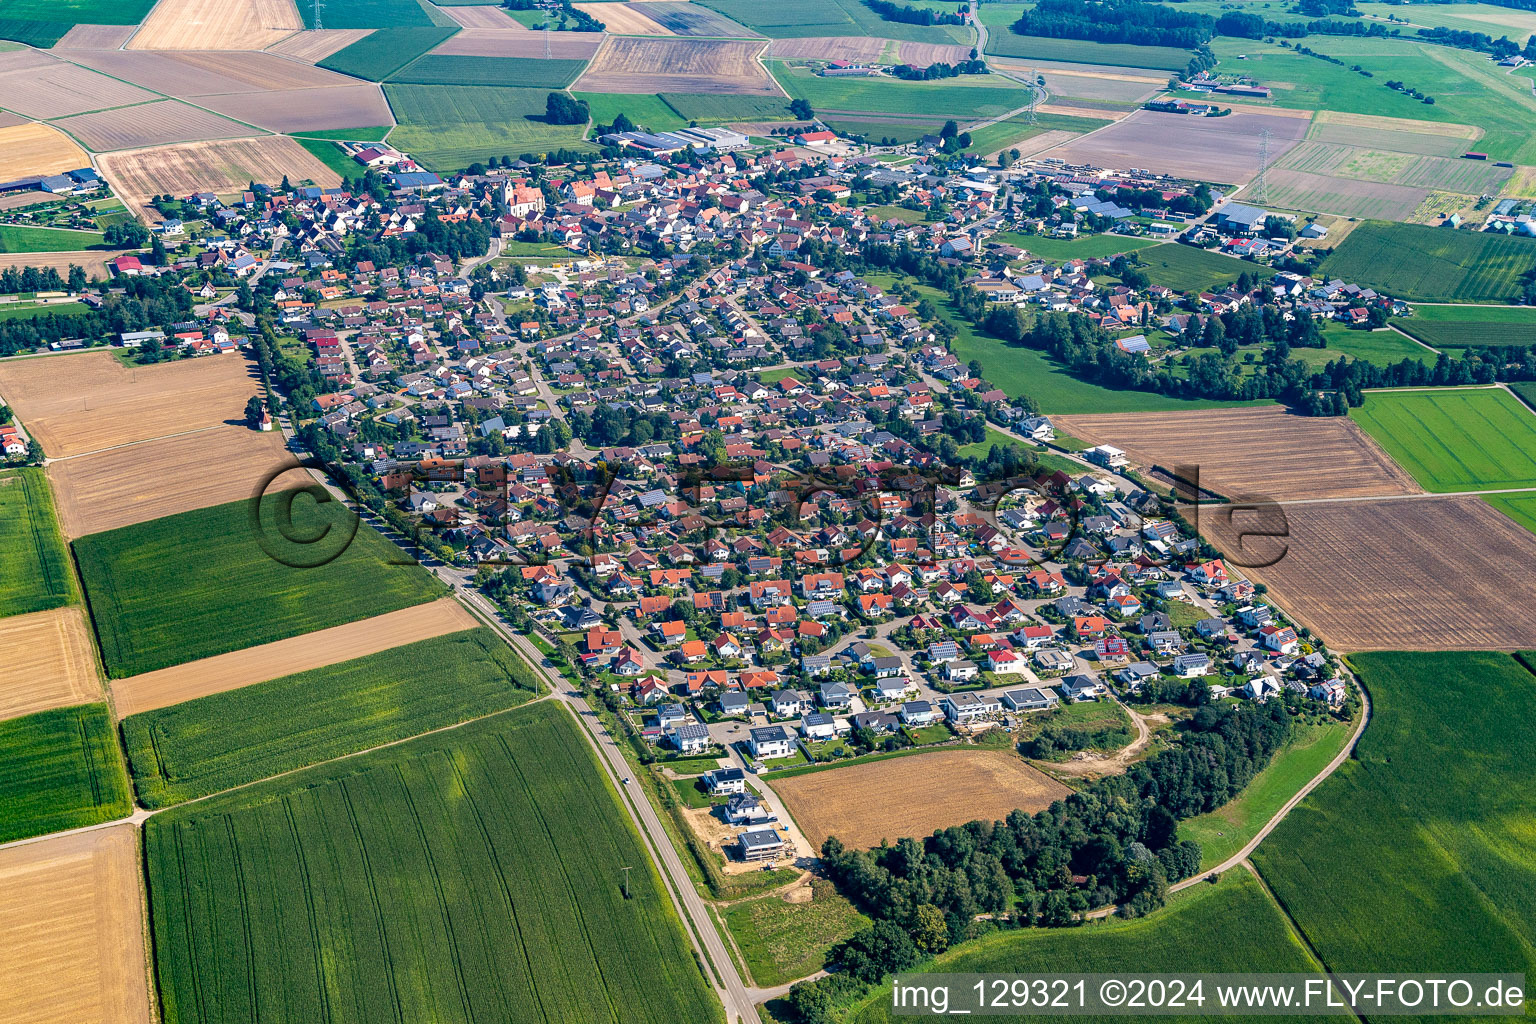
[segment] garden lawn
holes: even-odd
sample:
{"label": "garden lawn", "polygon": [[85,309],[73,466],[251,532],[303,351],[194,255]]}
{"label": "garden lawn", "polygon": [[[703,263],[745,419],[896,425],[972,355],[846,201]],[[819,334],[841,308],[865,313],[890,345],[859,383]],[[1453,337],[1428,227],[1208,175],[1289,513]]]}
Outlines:
{"label": "garden lawn", "polygon": [[107,706],[99,703],[47,711],[0,722],[0,843],[87,826],[126,816],[131,810],[127,777]]}
{"label": "garden lawn", "polygon": [[224,1024],[262,1019],[364,1024],[393,1020],[462,1024],[493,1020],[722,1022],[723,1016],[652,862],[570,713],[556,702],[544,703],[170,810],[147,821],[144,836],[157,981],[166,1020]]}
{"label": "garden lawn", "polygon": [[1297,791],[1320,772],[1345,745],[1353,728],[1353,723],[1331,722],[1298,727],[1289,743],[1275,754],[1271,763],[1253,779],[1240,795],[1217,810],[1179,822],[1179,838],[1197,841],[1202,847],[1201,871],[1209,870],[1239,852]]}
{"label": "garden lawn", "polygon": [[46,610],[73,602],[78,596],[65,544],[56,521],[52,497],[44,471],[36,467],[0,471],[0,617]]}
{"label": "garden lawn", "polygon": [[1536,679],[1509,655],[1491,652],[1383,653],[1352,655],[1350,660],[1371,695],[1374,714],[1352,758],[1300,803],[1259,846],[1252,858],[1264,878],[1331,972],[1439,971],[1536,972],[1536,791],[1528,782],[1536,750]]}
{"label": "garden lawn", "polygon": [[517,706],[532,698],[541,687],[530,669],[492,631],[482,628],[433,638],[348,661],[131,716],[121,724],[139,801],[146,807],[162,807]]}
{"label": "garden lawn", "polygon": [[784,984],[821,970],[829,948],[871,924],[828,880],[812,877],[810,884],[812,901],[792,904],[776,893],[732,904],[724,912],[724,919],[750,973],[752,983],[761,988]]}
{"label": "garden lawn", "polygon": [[[402,564],[406,556],[335,500],[320,504],[302,493],[291,501],[292,521],[282,535],[277,532],[284,496],[270,494],[261,504],[262,534],[253,529],[250,502],[240,501],[163,518],[75,540],[74,547],[108,675],[121,678],[374,616],[441,597],[447,589],[418,565]],[[282,538],[320,538],[315,544],[286,544]],[[300,567],[330,556],[314,568],[293,567],[276,559],[268,550]]]}
{"label": "garden lawn", "polygon": [[1525,487],[1536,487],[1536,414],[1502,388],[1491,387],[1367,392],[1364,406],[1350,411],[1350,416],[1429,492],[1445,492]]}

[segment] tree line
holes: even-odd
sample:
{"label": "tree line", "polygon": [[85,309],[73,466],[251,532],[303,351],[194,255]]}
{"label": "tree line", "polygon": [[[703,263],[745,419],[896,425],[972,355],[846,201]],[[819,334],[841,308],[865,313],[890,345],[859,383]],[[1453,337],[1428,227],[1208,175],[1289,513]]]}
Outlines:
{"label": "tree line", "polygon": [[1034,9],[1024,11],[1011,27],[1016,34],[1104,42],[1193,49],[1208,42],[1213,34],[1213,19],[1206,15],[1177,11],[1165,6],[1133,0],[1103,0],[1099,2],[1084,0],[1041,0]]}

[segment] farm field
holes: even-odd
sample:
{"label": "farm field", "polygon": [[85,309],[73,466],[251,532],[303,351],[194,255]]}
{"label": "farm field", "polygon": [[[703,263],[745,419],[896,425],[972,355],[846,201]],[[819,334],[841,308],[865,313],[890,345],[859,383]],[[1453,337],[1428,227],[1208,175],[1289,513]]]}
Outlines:
{"label": "farm field", "polygon": [[584,3],[574,8],[595,18],[605,26],[607,33],[619,35],[644,35],[673,36],[674,32],[646,15],[644,10],[651,5],[646,3],[630,4],[611,2]]}
{"label": "farm field", "polygon": [[121,726],[138,799],[146,807],[160,807],[203,796],[517,706],[534,697],[537,678],[493,632],[480,627],[389,648],[361,657],[235,689],[124,718]]}
{"label": "farm field", "polygon": [[1239,852],[1297,791],[1319,773],[1346,744],[1354,727],[1352,723],[1329,722],[1325,724],[1300,726],[1288,744],[1276,753],[1270,765],[1258,774],[1238,796],[1217,810],[1180,821],[1178,828],[1181,840],[1194,840],[1202,847],[1201,870],[1209,870]]}
{"label": "farm field", "polygon": [[[1425,5],[1421,8],[1417,7],[1405,17],[1412,26],[1433,27],[1445,27],[1463,31],[1484,33],[1496,38],[1499,34],[1508,34],[1512,39],[1517,31],[1528,35],[1536,30],[1536,16],[1533,12],[1501,7],[1484,3],[1457,3],[1453,5]],[[1362,13],[1384,19],[1389,13],[1403,20],[1406,15],[1395,5],[1379,2],[1369,2],[1356,5]]]}
{"label": "farm field", "polygon": [[1397,328],[1436,348],[1483,347],[1507,346],[1514,347],[1529,347],[1536,344],[1536,309],[1524,307],[1415,305],[1413,316],[1392,321]]}
{"label": "farm field", "polygon": [[641,37],[609,36],[579,80],[578,86],[583,92],[656,93],[674,92],[696,94],[780,95],[780,90],[757,58],[766,45],[763,41],[707,40],[672,37]]}
{"label": "farm field", "polygon": [[751,30],[699,4],[688,2],[668,2],[664,0],[650,0],[634,6],[648,18],[673,34],[680,36],[723,37],[748,37],[758,35]]}
{"label": "farm field", "polygon": [[36,467],[0,471],[0,617],[46,610],[75,602],[78,598],[69,558],[55,518],[55,506],[44,471]]}
{"label": "farm field", "polygon": [[143,888],[136,827],[127,823],[76,835],[53,838],[0,851],[0,947],[7,951],[0,963],[0,986],[7,994],[0,1018],[6,1024],[66,1020],[83,1024],[150,1024],[152,1018],[144,937]]}
{"label": "farm field", "polygon": [[53,124],[69,133],[92,151],[100,153],[192,142],[237,138],[258,134],[257,130],[194,105],[176,100],[163,99],[138,105],[129,117],[120,109],[93,112],[54,120]]}
{"label": "farm field", "polygon": [[1048,153],[1072,163],[1087,163],[1116,168],[1134,167],[1204,180],[1237,184],[1246,182],[1257,172],[1260,160],[1260,131],[1266,128],[1271,132],[1270,161],[1276,160],[1306,134],[1307,119],[1270,113],[1236,112],[1222,118],[1203,118],[1140,109],[1107,128]]}
{"label": "farm field", "polygon": [[[1028,104],[1028,90],[1010,83],[998,85],[1006,80],[990,76],[963,76],[959,78],[919,82],[878,79],[825,78],[781,62],[774,62],[771,70],[790,97],[806,99],[818,111],[844,111],[901,114],[921,111],[924,116],[989,117],[1003,115]],[[977,79],[988,84],[974,84]]]}
{"label": "farm field", "polygon": [[804,58],[858,62],[870,62],[879,59],[887,44],[887,40],[874,37],[834,36],[830,37],[804,37],[773,40],[763,56],[776,59]]}
{"label": "farm field", "polygon": [[82,607],[70,606],[0,618],[0,720],[62,707],[102,700],[102,694],[89,630]]}
{"label": "farm field", "polygon": [[1394,297],[1425,302],[1497,302],[1515,300],[1520,295],[1522,276],[1536,269],[1536,240],[1494,234],[1447,230],[1420,226],[1369,222],[1357,226],[1323,262],[1321,272],[1382,290]]}
{"label": "farm field", "polygon": [[1031,814],[1066,796],[1069,791],[1032,767],[1011,751],[957,749],[871,762],[774,781],[772,786],[814,848],[819,849],[826,837],[835,835],[848,847],[873,847],[883,839],[925,836],[939,828],[975,820],[998,820],[1017,807]]}
{"label": "farm field", "polygon": [[137,28],[137,23],[130,25],[79,24],[70,29],[52,48],[56,50],[83,49],[116,49],[125,44]]}
{"label": "farm field", "polygon": [[1351,329],[1335,321],[1329,321],[1323,325],[1322,332],[1327,344],[1325,348],[1292,348],[1290,358],[1300,360],[1309,366],[1318,369],[1342,356],[1348,359],[1362,359],[1380,366],[1395,364],[1405,359],[1414,359],[1431,365],[1438,359],[1437,355],[1411,339],[1391,330],[1361,330]]}
{"label": "farm field", "polygon": [[65,134],[50,126],[31,122],[0,128],[0,180],[8,181],[33,175],[48,175],[89,165],[89,156]]}
{"label": "farm field", "polygon": [[1486,495],[1482,498],[1487,504],[1536,535],[1536,494],[1522,493],[1523,494]]}
{"label": "farm field", "polygon": [[[1305,140],[1289,152],[1277,166],[1316,174],[1471,194],[1497,193],[1499,184],[1513,172],[1489,162],[1463,159],[1460,155],[1429,155],[1399,151],[1389,146],[1377,148]],[[1410,134],[1407,141],[1412,144],[1416,137]],[[1435,141],[1458,142],[1436,137]]]}
{"label": "farm field", "polygon": [[1451,652],[1426,654],[1388,652],[1357,655],[1350,659],[1372,697],[1373,717],[1353,757],[1296,808],[1254,853],[1256,867],[1331,971],[1417,970],[1428,964],[1453,963],[1468,971],[1531,971],[1536,960],[1536,844],[1528,825],[1536,811],[1531,788],[1523,783],[1536,750],[1536,693],[1530,673],[1508,654]]}
{"label": "farm field", "polygon": [[1097,70],[1086,67],[1060,66],[1042,67],[1036,62],[995,59],[988,62],[994,68],[1026,76],[1032,71],[1045,76],[1047,88],[1052,97],[1069,102],[1076,99],[1134,104],[1141,102],[1160,91],[1166,86],[1167,74],[1156,72],[1152,76],[1129,73],[1126,68]]}
{"label": "farm field", "polygon": [[269,53],[229,51],[114,51],[95,51],[72,55],[72,60],[101,73],[136,83],[146,88],[178,98],[191,98],[224,94],[287,89],[315,89],[352,86],[357,84],[348,77]]}
{"label": "farm field", "polygon": [[450,596],[438,600],[255,647],[219,655],[114,681],[111,688],[115,710],[124,718],[285,676],[289,676],[368,656],[396,647],[476,627],[479,622]]}
{"label": "farm field", "polygon": [[1317,632],[1336,652],[1374,649],[1431,650],[1486,650],[1536,646],[1536,623],[1509,610],[1536,599],[1536,584],[1524,567],[1536,558],[1536,536],[1476,497],[1412,498],[1284,506],[1284,547],[1277,550],[1275,541],[1251,542],[1247,548],[1232,536],[1233,528],[1216,509],[1202,509],[1201,532],[1217,548],[1244,561],[1269,561],[1284,552],[1273,566],[1243,569],[1249,579],[1267,584],[1271,597],[1299,622]]}
{"label": "farm field", "polygon": [[[336,500],[320,504],[302,493],[291,501],[292,524],[280,535],[270,518],[281,513],[286,495],[269,493],[261,503],[262,533],[252,526],[250,501],[243,500],[80,538],[74,545],[109,678],[121,678],[319,630],[414,605],[442,596],[443,587],[419,566],[398,564],[402,554]],[[288,543],[283,537],[321,537],[312,545]],[[301,567],[291,567],[276,560],[274,554]]]}
{"label": "farm field", "polygon": [[278,42],[304,27],[292,0],[159,0],[136,34],[128,42],[128,48],[146,50],[259,50]]}
{"label": "farm field", "polygon": [[[323,20],[328,29],[378,28],[408,26],[425,26],[452,22],[445,13],[435,11],[429,12],[430,4],[422,4],[412,0],[332,0],[323,8]],[[313,28],[313,7],[309,4],[298,4],[305,28]]]}
{"label": "farm field", "polygon": [[870,922],[829,881],[813,876],[808,885],[735,903],[723,912],[723,917],[750,973],[751,982],[761,988],[788,983],[820,970],[830,947],[868,926]]}
{"label": "farm field", "polygon": [[151,366],[127,367],[105,350],[0,363],[0,393],[51,458],[58,459],[204,427],[213,422],[241,417],[245,403],[259,389],[252,365],[240,356],[219,356],[177,361]]}
{"label": "farm field", "polygon": [[[166,1020],[198,1019],[209,1024],[249,1020],[259,1005],[285,1019],[367,1023],[386,1017],[446,1022],[547,1017],[555,1021],[718,1020],[721,1016],[660,880],[578,729],[561,707],[542,704],[166,812],[146,822],[145,840],[159,985]],[[244,922],[212,945],[208,930],[227,920]],[[514,936],[524,955],[506,956],[506,937]],[[620,866],[632,866],[625,900]]]}
{"label": "farm field", "polygon": [[1217,289],[1234,283],[1242,273],[1247,272],[1263,280],[1273,276],[1274,271],[1266,267],[1217,252],[1170,242],[1139,251],[1136,258],[1154,284],[1162,284],[1178,292],[1195,292]]}
{"label": "farm field", "polygon": [[372,81],[385,80],[453,35],[456,29],[431,26],[381,28],[319,62],[320,67]]}
{"label": "farm field", "polygon": [[1350,411],[1350,417],[1372,436],[1430,492],[1440,492],[1525,487],[1536,487],[1536,414],[1502,388],[1444,388],[1431,390],[1368,392],[1364,406]]}
{"label": "farm field", "polygon": [[[530,32],[518,26],[514,30],[465,28],[435,48],[429,56],[450,56],[455,55],[510,58],[569,60],[585,61],[595,53],[604,38],[600,33],[553,32],[547,34]],[[457,11],[476,10],[500,10],[496,8],[453,8]],[[549,47],[549,58],[545,58],[545,46]]]}
{"label": "farm field", "polygon": [[58,495],[59,521],[66,536],[73,538],[249,497],[261,480],[284,465],[297,465],[279,432],[257,432],[243,425],[222,424],[191,435],[182,434],[53,462],[48,471]]}
{"label": "farm field", "polygon": [[439,12],[466,29],[505,30],[527,34],[527,29],[513,17],[511,11],[496,5],[477,4],[475,5],[459,5],[442,7]]}
{"label": "farm field", "polygon": [[41,51],[16,50],[0,53],[0,87],[4,90],[6,108],[31,118],[48,119],[157,99],[154,94],[125,82],[117,81],[77,65],[56,59]]}
{"label": "farm field", "polygon": [[787,97],[777,95],[663,93],[658,97],[681,116],[687,119],[708,122],[749,121],[769,121],[789,118]]}
{"label": "farm field", "polygon": [[1430,189],[1317,174],[1281,166],[1268,172],[1266,184],[1268,203],[1275,208],[1345,217],[1401,221],[1408,220],[1429,196]]}
{"label": "farm field", "polygon": [[432,86],[389,83],[384,88],[399,124],[389,141],[414,155],[428,166],[441,171],[457,170],[492,156],[543,152],[558,148],[590,149],[583,139],[584,125],[549,125],[543,121],[548,90],[474,86]]}
{"label": "farm field", "polygon": [[[1297,938],[1281,912],[1252,873],[1240,869],[1224,873],[1218,885],[1197,885],[1172,896],[1165,908],[1139,920],[1112,920],[1084,928],[1046,928],[999,932],[965,944],[923,965],[924,972],[1007,973],[1026,969],[1033,973],[1070,972],[1138,973],[1143,972],[1315,972],[1320,967]],[[891,1015],[889,989],[879,986],[848,1019],[854,1024],[880,1024],[905,1019]],[[1110,1022],[1124,1018],[1079,1016],[1073,1019],[1085,1022]],[[1037,1015],[993,1018],[1013,1022],[1039,1019]],[[1205,1017],[1197,1019],[1243,1021],[1251,1017]]]}
{"label": "farm field", "polygon": [[229,117],[278,132],[294,132],[369,127],[393,121],[390,111],[378,85],[355,83],[338,87],[277,89],[238,92],[196,98],[194,102],[215,110]]}
{"label": "farm field", "polygon": [[1343,417],[1310,417],[1293,414],[1281,406],[1168,413],[1065,416],[1054,420],[1061,431],[1090,444],[1108,443],[1124,449],[1132,462],[1147,468],[1155,464],[1170,470],[1177,466],[1198,467],[1201,488],[1236,500],[1264,495],[1276,501],[1413,493],[1419,489],[1411,477],[1394,463],[1363,430]]}
{"label": "farm field", "polygon": [[128,782],[109,711],[103,702],[44,711],[0,722],[0,843],[86,826],[125,816],[131,811]]}
{"label": "farm field", "polygon": [[[1091,64],[1111,64],[1171,71],[1182,71],[1190,60],[1191,52],[1180,48],[1107,43],[1083,40],[1018,35],[1004,28],[989,30],[986,52],[1000,56],[1027,59],[1032,58]],[[1010,14],[1010,22],[1018,19],[1017,8],[1005,8]]]}
{"label": "farm field", "polygon": [[293,58],[306,63],[314,64],[351,45],[367,35],[373,29],[327,29],[303,31],[294,34],[267,48],[265,52]]}
{"label": "farm field", "polygon": [[[51,267],[67,274],[70,265],[78,265],[93,279],[104,279],[109,276],[105,263],[120,254],[122,250],[95,250],[93,251],[33,254],[0,254],[0,269],[32,267],[43,268]],[[0,373],[0,394],[4,394],[4,375]]]}
{"label": "farm field", "polygon": [[664,131],[686,126],[688,122],[659,97],[633,94],[574,93],[576,98],[588,103],[592,120],[596,124],[611,124],[620,113],[625,114],[634,123],[653,131]]}
{"label": "farm field", "polygon": [[103,156],[98,161],[103,172],[132,210],[142,210],[151,196],[166,192],[182,195],[205,190],[219,194],[242,190],[249,181],[278,182],[286,174],[293,183],[311,182],[322,187],[337,187],[341,178],[288,137],[268,136],[219,143],[197,143],[160,147]]}
{"label": "farm field", "polygon": [[858,0],[785,0],[772,4],[764,4],[754,0],[703,0],[700,5],[715,11],[736,22],[771,38],[832,37],[869,37],[920,42],[960,43],[968,39],[971,33],[954,26],[924,26],[885,20]]}
{"label": "farm field", "polygon": [[120,4],[108,0],[8,0],[5,9],[7,18],[44,21],[57,20],[71,23],[93,25],[136,25],[153,8],[153,0],[126,0]]}
{"label": "farm field", "polygon": [[423,84],[504,86],[558,89],[568,86],[585,67],[584,61],[514,57],[459,56],[429,53],[393,74],[391,81]]}

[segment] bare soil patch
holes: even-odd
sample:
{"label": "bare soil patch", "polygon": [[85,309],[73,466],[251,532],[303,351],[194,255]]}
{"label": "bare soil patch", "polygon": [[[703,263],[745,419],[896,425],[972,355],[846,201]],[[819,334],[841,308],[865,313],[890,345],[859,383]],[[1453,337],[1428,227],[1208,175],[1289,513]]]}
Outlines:
{"label": "bare soil patch", "polygon": [[[465,29],[501,29],[528,34],[534,33],[496,6],[451,6],[440,8],[441,12],[445,14]],[[580,35],[601,35],[598,33],[573,33]]]}
{"label": "bare soil patch", "polygon": [[[432,50],[432,54],[497,57],[543,58],[545,54],[545,36],[541,33],[495,29],[465,28]],[[588,59],[597,51],[604,37],[599,33],[554,32],[548,36],[549,57],[553,59]],[[485,10],[488,8],[455,8],[451,10]]]}
{"label": "bare soil patch", "polygon": [[1119,169],[1140,168],[1159,172],[1233,184],[1248,182],[1258,170],[1261,129],[1268,128],[1271,133],[1269,157],[1274,162],[1306,134],[1308,120],[1271,113],[1234,113],[1219,119],[1139,110],[1119,122],[1052,151],[1051,155],[1072,162]]}
{"label": "bare soil patch", "polygon": [[1350,501],[1284,506],[1287,534],[1283,550],[1271,540],[1240,539],[1220,515],[1202,509],[1202,531],[1213,544],[1239,561],[1270,561],[1282,550],[1285,556],[1269,567],[1241,570],[1252,579],[1267,584],[1272,597],[1301,623],[1320,635],[1335,650],[1527,649],[1536,646],[1536,618],[1526,612],[1536,603],[1536,578],[1529,569],[1536,561],[1536,536],[1478,498],[1462,496]]}
{"label": "bare soil patch", "polygon": [[339,186],[341,177],[289,137],[266,136],[222,143],[202,142],[116,153],[100,158],[100,166],[124,201],[137,212],[155,194],[187,195],[200,190],[223,193],[242,190],[248,181],[277,182],[286,174],[292,182],[310,181],[325,188]]}
{"label": "bare soil patch", "polygon": [[757,57],[766,45],[755,41],[609,36],[574,88],[581,91],[631,93],[662,93],[783,95]]}
{"label": "bare soil patch", "polygon": [[374,29],[340,29],[336,30],[309,30],[296,33],[267,48],[266,52],[314,64],[353,44],[372,33]]}
{"label": "bare soil patch", "polygon": [[262,50],[305,28],[292,0],[160,0],[127,45],[131,49],[224,50]]}
{"label": "bare soil patch", "polygon": [[1277,408],[1260,407],[1179,412],[1110,414],[1052,417],[1063,432],[1094,444],[1110,444],[1125,450],[1133,463],[1149,468],[1155,464],[1168,469],[1183,466],[1199,466],[1201,488],[1235,500],[1263,495],[1279,502],[1315,498],[1419,493],[1420,487],[1348,417],[1305,417]]}
{"label": "bare soil patch", "polygon": [[576,9],[596,18],[606,26],[607,32],[618,34],[672,36],[673,32],[637,9],[621,3],[604,2],[573,5]]}
{"label": "bare soil patch", "polygon": [[256,130],[193,105],[176,100],[164,99],[125,109],[106,110],[55,120],[54,124],[67,131],[90,149],[98,153],[187,142],[204,142],[252,135]]}
{"label": "bare soil patch", "polygon": [[197,433],[141,442],[127,447],[52,462],[48,471],[56,493],[60,525],[67,537],[73,538],[248,497],[265,476],[294,461],[279,432],[256,432],[243,425],[222,425]]}
{"label": "bare soil patch", "polygon": [[117,715],[123,717],[353,659],[454,632],[475,628],[480,623],[453,598],[448,597],[426,604],[271,643],[114,681],[110,684]]}
{"label": "bare soil patch", "polygon": [[[58,269],[63,274],[72,265],[78,265],[92,278],[107,278],[106,263],[119,255],[121,251],[92,250],[69,252],[0,254],[0,270],[14,267],[19,269],[29,266]],[[0,382],[0,394],[5,386]]]}
{"label": "bare soil patch", "polygon": [[81,607],[77,605],[0,618],[0,720],[55,708],[100,700],[102,692],[87,624]]}
{"label": "bare soil patch", "polygon": [[947,749],[924,754],[887,759],[780,780],[768,780],[814,848],[819,848],[826,837],[833,834],[850,847],[873,847],[883,839],[926,836],[937,829],[976,820],[1000,820],[1016,808],[1033,814],[1071,791],[1029,765],[1011,751]]}
{"label": "bare soil patch", "polygon": [[768,53],[775,58],[791,58],[841,60],[860,62],[875,61],[880,57],[887,41],[877,37],[805,37],[807,38],[778,39],[771,41]]}
{"label": "bare soil patch", "polygon": [[73,27],[54,45],[53,50],[92,49],[110,50],[119,48],[128,40],[135,30],[136,26],[128,25],[102,25],[80,24]]}
{"label": "bare soil patch", "polygon": [[0,1024],[30,1024],[48,1020],[76,1024],[149,1024],[151,1019],[137,828],[127,823],[73,835],[53,838],[0,850],[0,947],[6,951],[0,958]]}
{"label": "bare soil patch", "polygon": [[241,417],[246,400],[258,391],[254,366],[239,355],[213,356],[148,366],[127,367],[109,352],[100,350],[75,354],[9,361],[0,366],[0,393],[52,458],[63,458],[209,426]]}
{"label": "bare soil patch", "polygon": [[62,132],[43,124],[28,123],[16,126],[0,128],[0,180],[11,180],[33,175],[48,175],[89,165],[89,156]]}
{"label": "bare soil patch", "polygon": [[15,51],[0,55],[0,58],[20,58],[8,61],[0,60],[0,94],[6,108],[36,119],[48,119],[157,99],[154,94],[126,82],[118,81],[85,68],[31,51]]}

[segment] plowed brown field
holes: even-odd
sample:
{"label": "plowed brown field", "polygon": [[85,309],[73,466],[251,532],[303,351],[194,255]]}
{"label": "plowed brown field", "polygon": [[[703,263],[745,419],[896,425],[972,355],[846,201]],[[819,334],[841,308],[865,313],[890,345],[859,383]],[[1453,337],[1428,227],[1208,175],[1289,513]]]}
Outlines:
{"label": "plowed brown field", "polygon": [[115,711],[122,717],[352,659],[453,632],[475,628],[480,623],[451,597],[387,614],[243,650],[111,682]]}
{"label": "plowed brown field", "polygon": [[1260,407],[1179,412],[1052,416],[1052,420],[1062,432],[1094,444],[1109,444],[1124,449],[1133,463],[1146,467],[1156,464],[1170,470],[1178,466],[1198,466],[1201,487],[1233,500],[1263,496],[1279,501],[1319,498],[1418,493],[1421,488],[1352,421],[1345,417],[1305,417],[1277,408]]}
{"label": "plowed brown field", "polygon": [[976,820],[1000,820],[1017,807],[1031,814],[1068,795],[1068,788],[1043,774],[1009,751],[948,749],[812,773],[780,781],[768,780],[814,848],[819,849],[826,836],[835,835],[848,847],[871,848],[884,839],[926,836],[937,829]]}
{"label": "plowed brown field", "polygon": [[148,1024],[151,1019],[137,828],[126,823],[0,850],[0,984],[0,1024],[38,1024],[43,1021],[77,1024]]}
{"label": "plowed brown field", "polygon": [[30,51],[14,51],[0,55],[5,58],[22,58],[0,62],[0,95],[6,108],[36,119],[48,119],[157,99],[153,93],[80,66]]}
{"label": "plowed brown field", "polygon": [[450,6],[441,8],[441,12],[445,14],[465,29],[502,29],[530,34],[530,30],[495,6]]}
{"label": "plowed brown field", "polygon": [[340,185],[340,176],[291,139],[274,135],[219,143],[193,143],[110,154],[99,159],[102,171],[131,209],[140,210],[151,196],[163,193],[186,195],[196,191],[227,193],[243,189],[248,181],[277,182],[286,174],[294,183],[309,181],[326,188]]}
{"label": "plowed brown field", "polygon": [[102,693],[83,610],[78,606],[68,606],[40,612],[0,618],[0,720],[45,710],[99,700]]}
{"label": "plowed brown field", "polygon": [[887,41],[876,37],[851,37],[810,37],[772,40],[768,54],[776,58],[797,58],[839,60],[862,62],[875,61],[881,56]]}
{"label": "plowed brown field", "polygon": [[[1285,505],[1283,549],[1272,539],[1241,539],[1219,510],[1201,508],[1201,530],[1210,542],[1239,562],[1269,561],[1283,551],[1284,557],[1270,567],[1242,569],[1249,578],[1268,585],[1271,596],[1296,620],[1316,632],[1336,651],[1389,650],[1511,649],[1536,647],[1536,618],[1528,612],[1536,603],[1536,537],[1477,497],[1426,497]],[[1265,533],[1281,524],[1266,523]]]}
{"label": "plowed brown field", "polygon": [[0,396],[13,408],[51,458],[62,458],[191,430],[197,430],[242,416],[245,402],[258,391],[251,364],[239,355],[213,356],[150,366],[126,367],[105,350],[84,353],[7,361],[0,368]]}
{"label": "plowed brown field", "polygon": [[234,138],[256,134],[258,130],[179,100],[164,99],[127,109],[106,110],[60,119],[52,122],[98,153],[181,143]]}
{"label": "plowed brown field", "polygon": [[59,50],[84,49],[117,49],[125,43],[135,30],[137,26],[127,25],[103,25],[79,24],[70,29],[52,49]]}
{"label": "plowed brown field", "polygon": [[127,45],[129,49],[222,50],[259,50],[279,42],[304,26],[292,0],[160,0]]}

